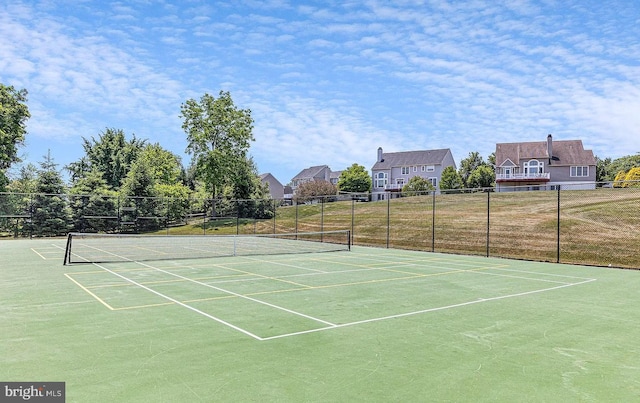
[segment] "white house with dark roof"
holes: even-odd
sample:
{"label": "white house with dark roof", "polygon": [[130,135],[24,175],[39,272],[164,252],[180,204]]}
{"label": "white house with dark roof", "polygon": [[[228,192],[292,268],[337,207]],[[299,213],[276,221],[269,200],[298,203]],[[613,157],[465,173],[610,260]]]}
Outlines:
{"label": "white house with dark roof", "polygon": [[594,189],[596,182],[596,160],[592,150],[585,150],[581,140],[553,140],[552,135],[548,134],[546,141],[533,142],[497,143],[495,152],[496,191],[534,190],[555,189],[562,185],[566,185],[573,189]]}
{"label": "white house with dark roof", "polygon": [[451,166],[456,170],[456,165],[450,149],[423,150],[386,153],[385,154],[380,146],[377,153],[377,160],[372,169],[372,200],[383,200],[392,197],[393,193],[401,191],[402,187],[414,176],[419,176],[430,181],[435,188],[439,191],[440,180],[442,172],[445,168]]}

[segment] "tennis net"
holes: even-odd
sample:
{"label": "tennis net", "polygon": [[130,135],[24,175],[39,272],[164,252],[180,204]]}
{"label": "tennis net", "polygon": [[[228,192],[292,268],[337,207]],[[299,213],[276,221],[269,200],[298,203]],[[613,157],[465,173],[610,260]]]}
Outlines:
{"label": "tennis net", "polygon": [[275,234],[235,235],[152,235],[118,234],[74,233],[68,235],[65,251],[64,264],[79,263],[95,263],[206,258],[228,256],[241,256],[346,251],[350,250],[350,231],[346,230],[333,231]]}

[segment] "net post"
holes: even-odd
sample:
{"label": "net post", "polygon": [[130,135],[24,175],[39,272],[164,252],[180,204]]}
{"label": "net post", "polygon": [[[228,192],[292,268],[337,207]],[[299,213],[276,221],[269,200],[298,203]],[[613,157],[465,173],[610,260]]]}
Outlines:
{"label": "net post", "polygon": [[65,249],[65,254],[64,258],[63,265],[66,265],[71,263],[71,249],[72,237],[72,233],[69,233],[67,237],[67,241]]}
{"label": "net post", "polygon": [[238,236],[236,235],[237,236],[233,236],[233,256],[237,256],[237,244]]}
{"label": "net post", "polygon": [[351,251],[351,231],[349,230],[346,231],[347,239],[347,250],[350,251]]}

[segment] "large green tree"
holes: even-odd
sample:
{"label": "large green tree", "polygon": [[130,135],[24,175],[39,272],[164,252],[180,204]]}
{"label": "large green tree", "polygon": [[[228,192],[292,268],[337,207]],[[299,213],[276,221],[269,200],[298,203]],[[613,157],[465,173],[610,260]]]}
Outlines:
{"label": "large green tree", "polygon": [[349,192],[362,193],[371,191],[372,180],[370,175],[364,166],[354,163],[350,167],[343,171],[342,171],[338,180],[338,189],[342,192]]}
{"label": "large green tree", "polygon": [[422,193],[423,194],[429,191],[435,190],[435,189],[431,181],[425,178],[418,176],[413,176],[402,188],[403,195],[410,196],[414,196]]}
{"label": "large green tree", "polygon": [[491,166],[487,165],[481,165],[473,170],[470,175],[467,179],[467,188],[484,188],[493,187],[495,180],[495,174],[494,170]]}
{"label": "large green tree", "polygon": [[125,218],[126,222],[135,222],[135,229],[138,231],[146,231],[158,229],[162,223],[164,211],[155,186],[155,180],[150,166],[139,159],[133,163],[120,189],[121,197],[121,205],[125,208],[120,210],[128,217]]}
{"label": "large green tree", "polygon": [[224,186],[235,181],[238,173],[242,171],[242,165],[246,164],[250,142],[254,140],[252,132],[253,126],[253,120],[250,109],[240,109],[234,103],[229,92],[220,91],[217,98],[206,93],[198,100],[190,99],[181,105],[181,116],[184,120],[182,127],[187,136],[187,153],[194,156],[197,177],[204,182],[208,192],[212,195],[214,200],[222,193]]}
{"label": "large green tree", "polygon": [[164,217],[171,222],[175,222],[180,220],[189,212],[189,197],[191,193],[191,189],[184,184],[185,174],[179,157],[170,151],[166,150],[157,143],[145,146],[139,154],[136,164],[143,164],[148,168],[149,174],[153,179],[153,184],[155,195],[162,198],[161,202],[156,209],[156,213]]}
{"label": "large green tree", "polygon": [[99,134],[97,139],[93,137],[90,139],[83,138],[83,147],[86,154],[78,161],[70,164],[65,167],[70,173],[72,182],[79,180],[92,171],[101,172],[104,179],[109,187],[114,190],[118,190],[122,184],[132,165],[137,159],[139,154],[146,144],[146,140],[137,139],[134,134],[128,141],[123,131],[118,129],[109,128]]}
{"label": "large green tree", "polygon": [[26,121],[31,117],[26,103],[28,94],[26,89],[17,90],[12,86],[6,86],[0,83],[0,191],[4,191],[5,187],[8,183],[8,178],[5,171],[14,163],[20,161],[18,154],[18,147],[24,143],[26,132]]}
{"label": "large green tree", "polygon": [[461,160],[460,164],[459,173],[465,187],[471,187],[468,181],[471,175],[478,167],[486,165],[486,164],[479,152],[470,152],[467,158]]}
{"label": "large green tree", "polygon": [[464,185],[462,178],[458,172],[457,172],[453,166],[447,166],[443,171],[441,175],[440,186],[439,184],[440,189],[444,190],[457,189],[463,189]]}

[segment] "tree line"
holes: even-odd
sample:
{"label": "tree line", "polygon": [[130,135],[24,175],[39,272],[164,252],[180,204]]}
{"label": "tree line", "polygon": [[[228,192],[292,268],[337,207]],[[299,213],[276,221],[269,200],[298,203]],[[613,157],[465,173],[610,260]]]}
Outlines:
{"label": "tree line", "polygon": [[[177,201],[161,214],[169,217],[185,215],[186,207],[183,201],[188,199],[209,200],[201,207],[213,216],[224,209],[224,200],[264,200],[269,198],[269,188],[260,181],[256,166],[249,153],[250,145],[254,140],[252,110],[236,107],[229,92],[220,91],[217,97],[205,93],[200,99],[189,99],[181,105],[182,128],[187,138],[186,153],[192,157],[190,165],[184,168],[180,157],[156,143],[130,135],[117,128],[107,128],[96,136],[81,139],[84,156],[62,168],[69,174],[70,182],[64,183],[61,172],[51,155],[44,156],[38,167],[27,163],[11,176],[8,169],[20,163],[19,148],[25,141],[27,120],[31,117],[27,104],[28,94],[27,89],[18,89],[0,83],[0,192],[31,194],[67,194],[79,196],[70,201],[48,197],[32,201],[34,216],[58,214],[63,219],[39,227],[62,233],[79,224],[80,217],[109,216],[113,210],[134,211],[138,217],[155,217],[161,215],[154,203],[143,204],[143,200],[158,198]],[[492,153],[485,162],[478,152],[473,152],[461,160],[458,170],[450,166],[443,171],[440,182],[440,189],[484,188],[493,186],[495,181],[495,157]],[[343,192],[368,194],[372,186],[371,176],[364,166],[353,164],[341,173],[337,186],[327,182],[310,182],[299,187],[294,197],[301,200]],[[628,181],[640,179],[640,154],[615,159],[597,159],[597,181],[612,181],[614,186],[630,186]],[[401,189],[406,193],[433,190],[432,184],[423,178],[414,177]],[[268,218],[274,213],[258,203],[250,203],[243,214]]]}

